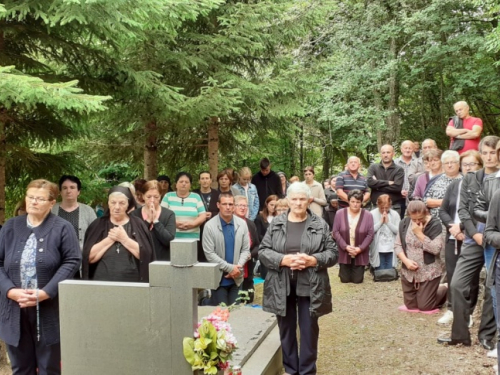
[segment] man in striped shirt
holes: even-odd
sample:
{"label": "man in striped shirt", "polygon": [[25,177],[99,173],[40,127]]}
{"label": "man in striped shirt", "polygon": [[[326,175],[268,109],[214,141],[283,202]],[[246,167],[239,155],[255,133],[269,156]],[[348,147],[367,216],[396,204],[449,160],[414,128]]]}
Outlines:
{"label": "man in striped shirt", "polygon": [[347,198],[349,191],[357,189],[364,193],[363,200],[363,205],[370,200],[370,194],[367,183],[366,178],[359,173],[361,163],[359,158],[355,156],[351,156],[348,160],[347,169],[337,177],[336,184],[336,190],[339,200],[339,208],[343,208],[348,207],[348,198]]}

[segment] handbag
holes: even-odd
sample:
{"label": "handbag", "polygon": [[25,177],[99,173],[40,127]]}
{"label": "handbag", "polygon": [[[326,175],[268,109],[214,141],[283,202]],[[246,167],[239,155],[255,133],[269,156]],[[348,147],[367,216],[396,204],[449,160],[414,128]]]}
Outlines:
{"label": "handbag", "polygon": [[399,277],[398,271],[394,268],[389,269],[375,270],[374,269],[373,276],[374,282],[383,282],[394,281],[398,279]]}
{"label": "handbag", "polygon": [[[465,144],[465,140],[461,139],[453,138],[453,140],[450,146],[450,150],[452,150],[459,151],[463,149]],[[457,129],[463,129],[463,120],[461,119],[457,116],[454,116],[449,118],[450,121],[453,120],[454,127]]]}

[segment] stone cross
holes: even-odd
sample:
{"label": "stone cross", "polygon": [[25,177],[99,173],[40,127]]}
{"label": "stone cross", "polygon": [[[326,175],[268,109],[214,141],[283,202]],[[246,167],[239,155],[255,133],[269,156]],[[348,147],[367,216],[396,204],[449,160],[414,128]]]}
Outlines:
{"label": "stone cross", "polygon": [[113,375],[141,374],[192,375],[191,367],[184,359],[182,347],[183,337],[192,337],[198,320],[197,313],[197,289],[216,289],[219,285],[222,274],[217,264],[197,262],[197,244],[195,240],[173,240],[171,244],[171,262],[154,262],[150,264],[150,284],[140,283],[108,282],[67,280],[59,284],[62,367],[64,373],[74,375],[100,374]]}

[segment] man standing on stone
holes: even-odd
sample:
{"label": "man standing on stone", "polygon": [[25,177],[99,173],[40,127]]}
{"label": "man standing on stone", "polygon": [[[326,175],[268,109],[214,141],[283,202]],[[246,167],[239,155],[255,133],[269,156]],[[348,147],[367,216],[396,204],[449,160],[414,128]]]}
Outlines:
{"label": "man standing on stone", "polygon": [[336,190],[339,201],[339,208],[344,208],[348,207],[348,193],[353,190],[360,190],[363,194],[363,205],[370,200],[370,194],[366,178],[358,172],[361,164],[359,158],[355,156],[350,156],[346,165],[346,170],[337,177],[336,184]]}
{"label": "man standing on stone", "polygon": [[223,272],[219,287],[215,290],[211,290],[211,298],[202,302],[205,305],[218,305],[222,303],[230,305],[236,302],[244,276],[243,271],[245,263],[250,259],[250,245],[248,227],[245,221],[234,215],[235,203],[234,196],[230,193],[220,193],[217,205],[220,213],[208,221],[205,225],[202,240],[203,249],[209,263],[218,263]]}
{"label": "man standing on stone", "polygon": [[417,163],[416,159],[413,159],[414,144],[411,140],[407,140],[402,142],[400,150],[402,155],[394,160],[395,164],[403,168],[405,173],[404,178],[403,188],[401,191],[401,195],[405,198],[402,202],[401,211],[401,219],[403,219],[405,214],[406,209],[406,205],[408,198],[408,194],[410,190],[409,173],[411,166],[415,166]]}
{"label": "man standing on stone", "polygon": [[267,197],[271,195],[276,195],[281,198],[283,197],[283,193],[281,185],[281,180],[278,174],[271,170],[271,164],[268,158],[262,158],[260,161],[260,171],[254,175],[251,181],[256,187],[258,192],[259,200],[259,210],[262,210],[265,204]]}
{"label": "man standing on stone", "polygon": [[382,146],[380,150],[381,158],[381,162],[372,164],[369,166],[367,177],[368,185],[371,189],[371,201],[374,206],[377,204],[377,200],[380,195],[385,194],[389,195],[393,204],[391,207],[401,215],[402,209],[402,205],[405,199],[401,193],[403,187],[405,174],[404,169],[396,165],[393,160],[394,152],[393,146],[387,144]]}
{"label": "man standing on stone", "polygon": [[454,104],[454,110],[457,116],[462,122],[462,128],[456,128],[453,119],[450,120],[446,129],[446,135],[450,137],[451,140],[450,145],[451,150],[455,140],[465,140],[463,148],[459,149],[453,148],[460,153],[470,150],[478,150],[481,135],[483,128],[483,124],[481,119],[473,117],[469,114],[470,109],[468,105],[465,101],[460,101]]}

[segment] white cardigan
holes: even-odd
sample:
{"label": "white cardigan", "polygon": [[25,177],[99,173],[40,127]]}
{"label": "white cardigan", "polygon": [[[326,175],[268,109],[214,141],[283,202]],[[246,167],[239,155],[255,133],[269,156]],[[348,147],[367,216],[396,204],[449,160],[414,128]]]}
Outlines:
{"label": "white cardigan", "polygon": [[[399,224],[401,220],[399,214],[395,211],[390,208],[388,218],[389,219],[387,224],[386,223],[382,224],[381,221],[382,215],[379,209],[376,208],[370,211],[373,217],[374,225],[374,239],[370,246],[369,258],[370,264],[373,268],[380,267],[380,259],[378,249],[379,242],[380,238],[380,234],[379,230],[383,225],[387,225],[396,239],[399,228]],[[393,251],[393,267],[395,267],[397,263],[397,258]]]}

